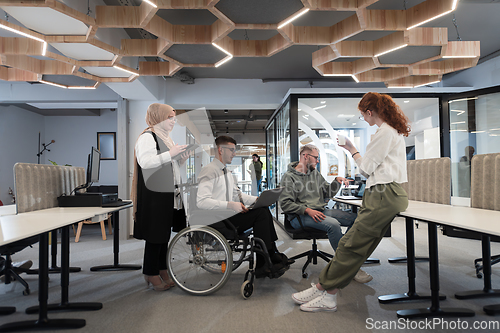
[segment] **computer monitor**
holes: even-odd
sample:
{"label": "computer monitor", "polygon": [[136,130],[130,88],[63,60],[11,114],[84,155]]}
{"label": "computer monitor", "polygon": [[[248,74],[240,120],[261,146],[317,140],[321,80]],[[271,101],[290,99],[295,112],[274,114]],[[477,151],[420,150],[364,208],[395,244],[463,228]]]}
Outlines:
{"label": "computer monitor", "polygon": [[86,181],[89,187],[91,183],[94,183],[99,182],[100,164],[100,152],[94,147],[92,147],[91,153],[89,156],[88,164],[87,169],[87,177]]}
{"label": "computer monitor", "polygon": [[71,193],[79,193],[76,191],[89,188],[93,183],[99,182],[100,162],[100,151],[93,147],[92,146],[91,152],[88,156],[87,170],[86,177],[86,183],[79,186],[74,189]]}

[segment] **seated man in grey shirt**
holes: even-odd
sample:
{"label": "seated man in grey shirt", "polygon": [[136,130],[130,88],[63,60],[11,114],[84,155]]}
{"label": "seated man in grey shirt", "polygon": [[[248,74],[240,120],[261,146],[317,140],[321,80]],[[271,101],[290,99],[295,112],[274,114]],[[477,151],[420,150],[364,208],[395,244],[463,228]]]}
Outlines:
{"label": "seated man in grey shirt", "polygon": [[[333,197],[338,191],[343,183],[347,186],[350,182],[346,178],[340,177],[336,177],[336,182],[329,184],[316,168],[319,158],[319,149],[310,143],[301,147],[299,155],[300,157],[299,161],[290,163],[287,170],[282,178],[280,186],[284,188],[279,201],[281,207],[284,213],[291,214],[292,218],[290,224],[296,229],[300,228],[299,217],[304,226],[326,231],[330,243],[333,249],[337,249],[339,241],[343,235],[341,230],[341,226],[351,227],[356,217],[355,214],[335,209],[325,209],[325,193],[327,198]],[[361,269],[354,279],[359,282],[364,283],[368,282],[373,278]]]}

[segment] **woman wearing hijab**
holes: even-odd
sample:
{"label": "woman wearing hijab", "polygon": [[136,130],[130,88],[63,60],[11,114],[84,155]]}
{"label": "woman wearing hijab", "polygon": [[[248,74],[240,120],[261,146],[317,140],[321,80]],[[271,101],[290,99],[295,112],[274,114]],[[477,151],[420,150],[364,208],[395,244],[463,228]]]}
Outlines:
{"label": "woman wearing hijab", "polygon": [[134,206],[134,238],[145,240],[143,267],[144,278],[148,286],[152,284],[154,291],[162,291],[170,289],[175,284],[168,275],[167,264],[167,250],[173,221],[185,223],[185,215],[179,190],[176,185],[181,184],[179,166],[185,162],[189,154],[184,151],[187,145],[176,145],[169,136],[176,122],[176,112],[170,105],[154,103],[148,107],[146,118],[147,127],[141,134],[136,142],[134,155],[135,165],[131,196]]}

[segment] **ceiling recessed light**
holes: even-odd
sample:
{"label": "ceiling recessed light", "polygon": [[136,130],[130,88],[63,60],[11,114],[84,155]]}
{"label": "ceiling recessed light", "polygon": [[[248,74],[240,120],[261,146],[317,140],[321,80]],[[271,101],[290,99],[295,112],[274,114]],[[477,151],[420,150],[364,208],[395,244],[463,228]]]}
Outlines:
{"label": "ceiling recessed light", "polygon": [[405,100],[404,103],[409,103],[410,101],[409,100]]}
{"label": "ceiling recessed light", "polygon": [[315,107],[312,109],[316,110],[321,109],[326,107],[326,105],[320,105],[322,106]]}
{"label": "ceiling recessed light", "polygon": [[325,104],[327,102],[325,101],[321,101],[321,104]]}
{"label": "ceiling recessed light", "polygon": [[352,123],[352,125],[356,125],[358,123]]}
{"label": "ceiling recessed light", "polygon": [[354,115],[350,115],[340,114],[336,117],[343,118],[350,118],[354,117]]}

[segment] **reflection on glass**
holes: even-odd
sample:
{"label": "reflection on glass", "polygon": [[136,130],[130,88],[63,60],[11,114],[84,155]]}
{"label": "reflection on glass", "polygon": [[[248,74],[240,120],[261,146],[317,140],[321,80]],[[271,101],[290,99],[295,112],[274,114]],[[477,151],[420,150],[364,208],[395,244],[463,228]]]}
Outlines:
{"label": "reflection on glass", "polygon": [[499,110],[500,100],[500,93],[493,93],[479,96],[467,99],[458,99],[449,102],[450,124],[450,135],[452,170],[452,196],[469,198],[471,184],[470,180],[472,156],[479,154],[500,153],[500,114]]}

